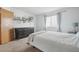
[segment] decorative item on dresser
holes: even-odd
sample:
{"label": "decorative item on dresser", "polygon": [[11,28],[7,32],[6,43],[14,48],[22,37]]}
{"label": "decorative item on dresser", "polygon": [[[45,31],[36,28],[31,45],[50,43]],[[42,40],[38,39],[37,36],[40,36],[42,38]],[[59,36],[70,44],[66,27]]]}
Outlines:
{"label": "decorative item on dresser", "polygon": [[13,12],[6,10],[2,8],[0,8],[0,44],[3,44],[8,42],[12,40],[13,40],[13,35],[14,37],[13,32],[13,19],[14,15]]}

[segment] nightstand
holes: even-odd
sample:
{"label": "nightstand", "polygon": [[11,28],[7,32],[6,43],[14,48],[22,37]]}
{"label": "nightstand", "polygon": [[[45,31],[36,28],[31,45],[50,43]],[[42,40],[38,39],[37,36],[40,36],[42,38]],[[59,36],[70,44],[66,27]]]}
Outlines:
{"label": "nightstand", "polygon": [[78,32],[67,32],[71,34],[76,34]]}

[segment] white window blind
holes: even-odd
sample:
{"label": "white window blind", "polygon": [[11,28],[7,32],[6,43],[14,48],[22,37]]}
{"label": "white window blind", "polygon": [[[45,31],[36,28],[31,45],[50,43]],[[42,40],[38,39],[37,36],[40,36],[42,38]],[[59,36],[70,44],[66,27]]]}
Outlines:
{"label": "white window blind", "polygon": [[57,28],[58,27],[57,20],[57,15],[53,15],[55,16],[50,16],[46,17],[46,27],[53,27]]}

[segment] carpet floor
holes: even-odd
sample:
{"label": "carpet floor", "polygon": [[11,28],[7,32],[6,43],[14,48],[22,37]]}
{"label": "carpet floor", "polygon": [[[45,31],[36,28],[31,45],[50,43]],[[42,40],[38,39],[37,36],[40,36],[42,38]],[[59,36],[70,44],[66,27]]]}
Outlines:
{"label": "carpet floor", "polygon": [[30,47],[29,47],[22,52],[42,52],[42,51],[36,48],[33,48],[32,46]]}
{"label": "carpet floor", "polygon": [[29,38],[25,38],[23,39],[12,41],[6,44],[0,45],[0,52],[41,52],[39,49],[35,48],[34,48],[30,45],[26,44],[28,39]]}

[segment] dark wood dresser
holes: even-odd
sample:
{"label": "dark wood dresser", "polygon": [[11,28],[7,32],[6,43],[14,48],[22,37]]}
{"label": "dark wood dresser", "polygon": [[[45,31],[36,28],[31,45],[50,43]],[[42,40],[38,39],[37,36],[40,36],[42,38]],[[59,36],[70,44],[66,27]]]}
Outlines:
{"label": "dark wood dresser", "polygon": [[26,27],[28,28],[15,28],[15,39],[20,39],[24,38],[28,36],[32,33],[34,32],[34,28],[30,27]]}

